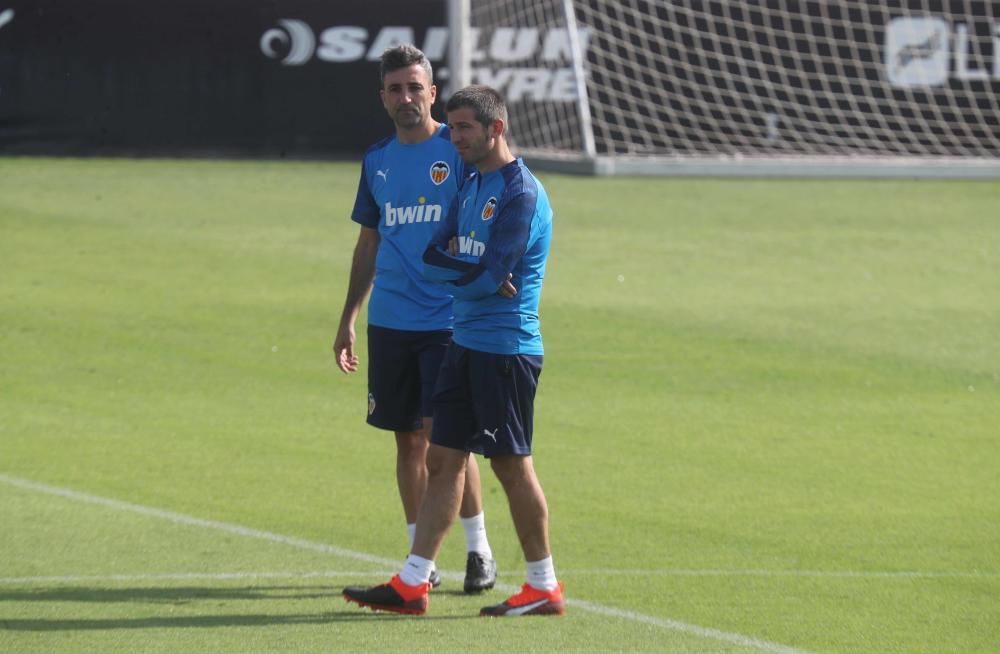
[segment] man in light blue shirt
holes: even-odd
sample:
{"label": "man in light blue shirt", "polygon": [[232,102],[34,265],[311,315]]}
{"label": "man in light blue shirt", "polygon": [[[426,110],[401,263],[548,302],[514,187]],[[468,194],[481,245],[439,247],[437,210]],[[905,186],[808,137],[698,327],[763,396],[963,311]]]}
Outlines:
{"label": "man in light blue shirt", "polygon": [[451,139],[463,160],[478,169],[467,177],[448,213],[424,253],[425,276],[442,284],[454,297],[455,328],[434,394],[434,424],[428,456],[428,489],[420,509],[414,542],[402,569],[388,583],[369,588],[349,587],[342,592],[347,600],[372,609],[422,615],[428,607],[429,578],[444,537],[458,511],[470,451],[485,455],[505,490],[528,570],[521,591],[503,602],[480,610],[482,616],[559,615],[566,612],[561,583],[557,581],[549,544],[547,504],[532,463],[533,404],[544,355],[537,311],[551,237],[552,213],[544,188],[506,145],[507,110],[501,96],[492,88],[474,85],[458,92],[446,103]]}

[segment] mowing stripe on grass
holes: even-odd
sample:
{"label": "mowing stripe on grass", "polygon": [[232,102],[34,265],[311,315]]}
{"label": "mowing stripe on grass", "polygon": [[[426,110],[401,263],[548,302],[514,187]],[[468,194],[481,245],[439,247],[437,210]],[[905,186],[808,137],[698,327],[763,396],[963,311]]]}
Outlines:
{"label": "mowing stripe on grass", "polygon": [[[23,489],[164,520],[174,523],[211,529],[256,539],[279,543],[299,548],[366,562],[395,569],[399,561],[335,546],[217,521],[207,520],[170,511],[163,510],[40,483],[0,473],[0,482]],[[678,632],[716,640],[775,654],[810,654],[805,651],[735,633],[727,632],[664,618],[659,618],[625,610],[608,607],[583,600],[567,599],[567,605],[593,613],[642,623]],[[441,571],[442,576],[452,579],[464,579],[464,574],[454,572],[448,573]],[[496,588],[505,592],[514,592],[519,588],[505,584],[497,584]]]}
{"label": "mowing stripe on grass", "polygon": [[0,577],[0,585],[64,584],[100,582],[186,581],[199,580],[225,581],[232,580],[277,579],[312,579],[321,578],[326,579],[368,577],[375,575],[392,576],[393,571],[324,571],[322,572],[246,572],[224,573],[176,573],[123,575],[119,574],[109,575],[80,575],[12,577]]}
{"label": "mowing stripe on grass", "polygon": [[[156,581],[213,580],[296,579],[326,579],[392,576],[396,570],[387,569],[375,571],[339,571],[335,570],[317,571],[222,572],[218,573],[198,572],[151,574],[74,575],[46,576],[0,577],[0,585],[10,585],[60,583]],[[730,577],[734,576],[866,578],[933,579],[960,578],[977,579],[991,579],[1000,577],[1000,573],[990,572],[889,572],[762,570],[674,570],[654,569],[640,570],[606,569],[577,570],[560,568],[560,577],[569,577],[591,575],[606,576],[707,576]]]}

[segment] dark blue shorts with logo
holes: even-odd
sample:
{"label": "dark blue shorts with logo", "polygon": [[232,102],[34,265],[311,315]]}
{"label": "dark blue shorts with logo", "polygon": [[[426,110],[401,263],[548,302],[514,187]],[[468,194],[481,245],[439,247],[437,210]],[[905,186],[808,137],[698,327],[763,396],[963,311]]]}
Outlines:
{"label": "dark blue shorts with logo", "polygon": [[493,354],[469,349],[451,342],[440,371],[434,395],[434,420],[431,442],[441,446],[473,452],[489,457],[506,454],[531,455],[533,427],[533,405],[543,361],[543,356]]}
{"label": "dark blue shorts with logo", "polygon": [[431,417],[433,409],[432,397],[441,364],[452,336],[451,330],[424,331],[406,331],[368,325],[368,424],[383,429],[402,432],[419,430],[423,423],[423,417]]}

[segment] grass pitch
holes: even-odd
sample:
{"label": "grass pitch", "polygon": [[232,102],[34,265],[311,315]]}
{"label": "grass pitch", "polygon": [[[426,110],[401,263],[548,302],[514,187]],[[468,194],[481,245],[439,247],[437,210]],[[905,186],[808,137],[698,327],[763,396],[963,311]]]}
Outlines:
{"label": "grass pitch", "polygon": [[[460,528],[453,529],[438,564],[450,573],[424,618],[374,615],[342,602],[341,586],[384,581],[407,552],[394,480],[392,439],[364,426],[365,372],[345,378],[330,353],[357,230],[349,220],[358,168],[347,164],[174,161],[0,159],[0,650],[7,652],[346,651],[468,651],[471,647],[512,651],[827,652],[996,652],[1000,647],[1000,185],[993,183],[875,181],[595,180],[541,174],[556,212],[553,247],[541,308],[547,357],[537,405],[536,463],[550,503],[555,562],[571,603],[565,619],[483,620],[474,616],[481,604],[500,600],[502,592],[469,598],[459,591],[464,554]],[[485,473],[487,524],[506,589],[521,583],[522,564],[500,487]]]}

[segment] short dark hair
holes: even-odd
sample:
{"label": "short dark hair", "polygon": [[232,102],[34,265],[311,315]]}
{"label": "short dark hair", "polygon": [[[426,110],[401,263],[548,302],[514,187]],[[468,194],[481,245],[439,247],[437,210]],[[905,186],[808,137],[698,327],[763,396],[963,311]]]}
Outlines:
{"label": "short dark hair", "polygon": [[403,44],[395,47],[386,49],[381,55],[380,72],[380,82],[384,87],[385,74],[417,64],[426,71],[430,84],[433,84],[433,72],[431,64],[423,52],[411,44]]}
{"label": "short dark hair", "polygon": [[499,119],[503,121],[505,130],[508,123],[508,114],[506,105],[502,96],[496,89],[483,85],[472,85],[459,90],[450,97],[446,105],[446,111],[451,112],[463,107],[470,107],[474,112],[476,121],[488,128],[495,120]]}

